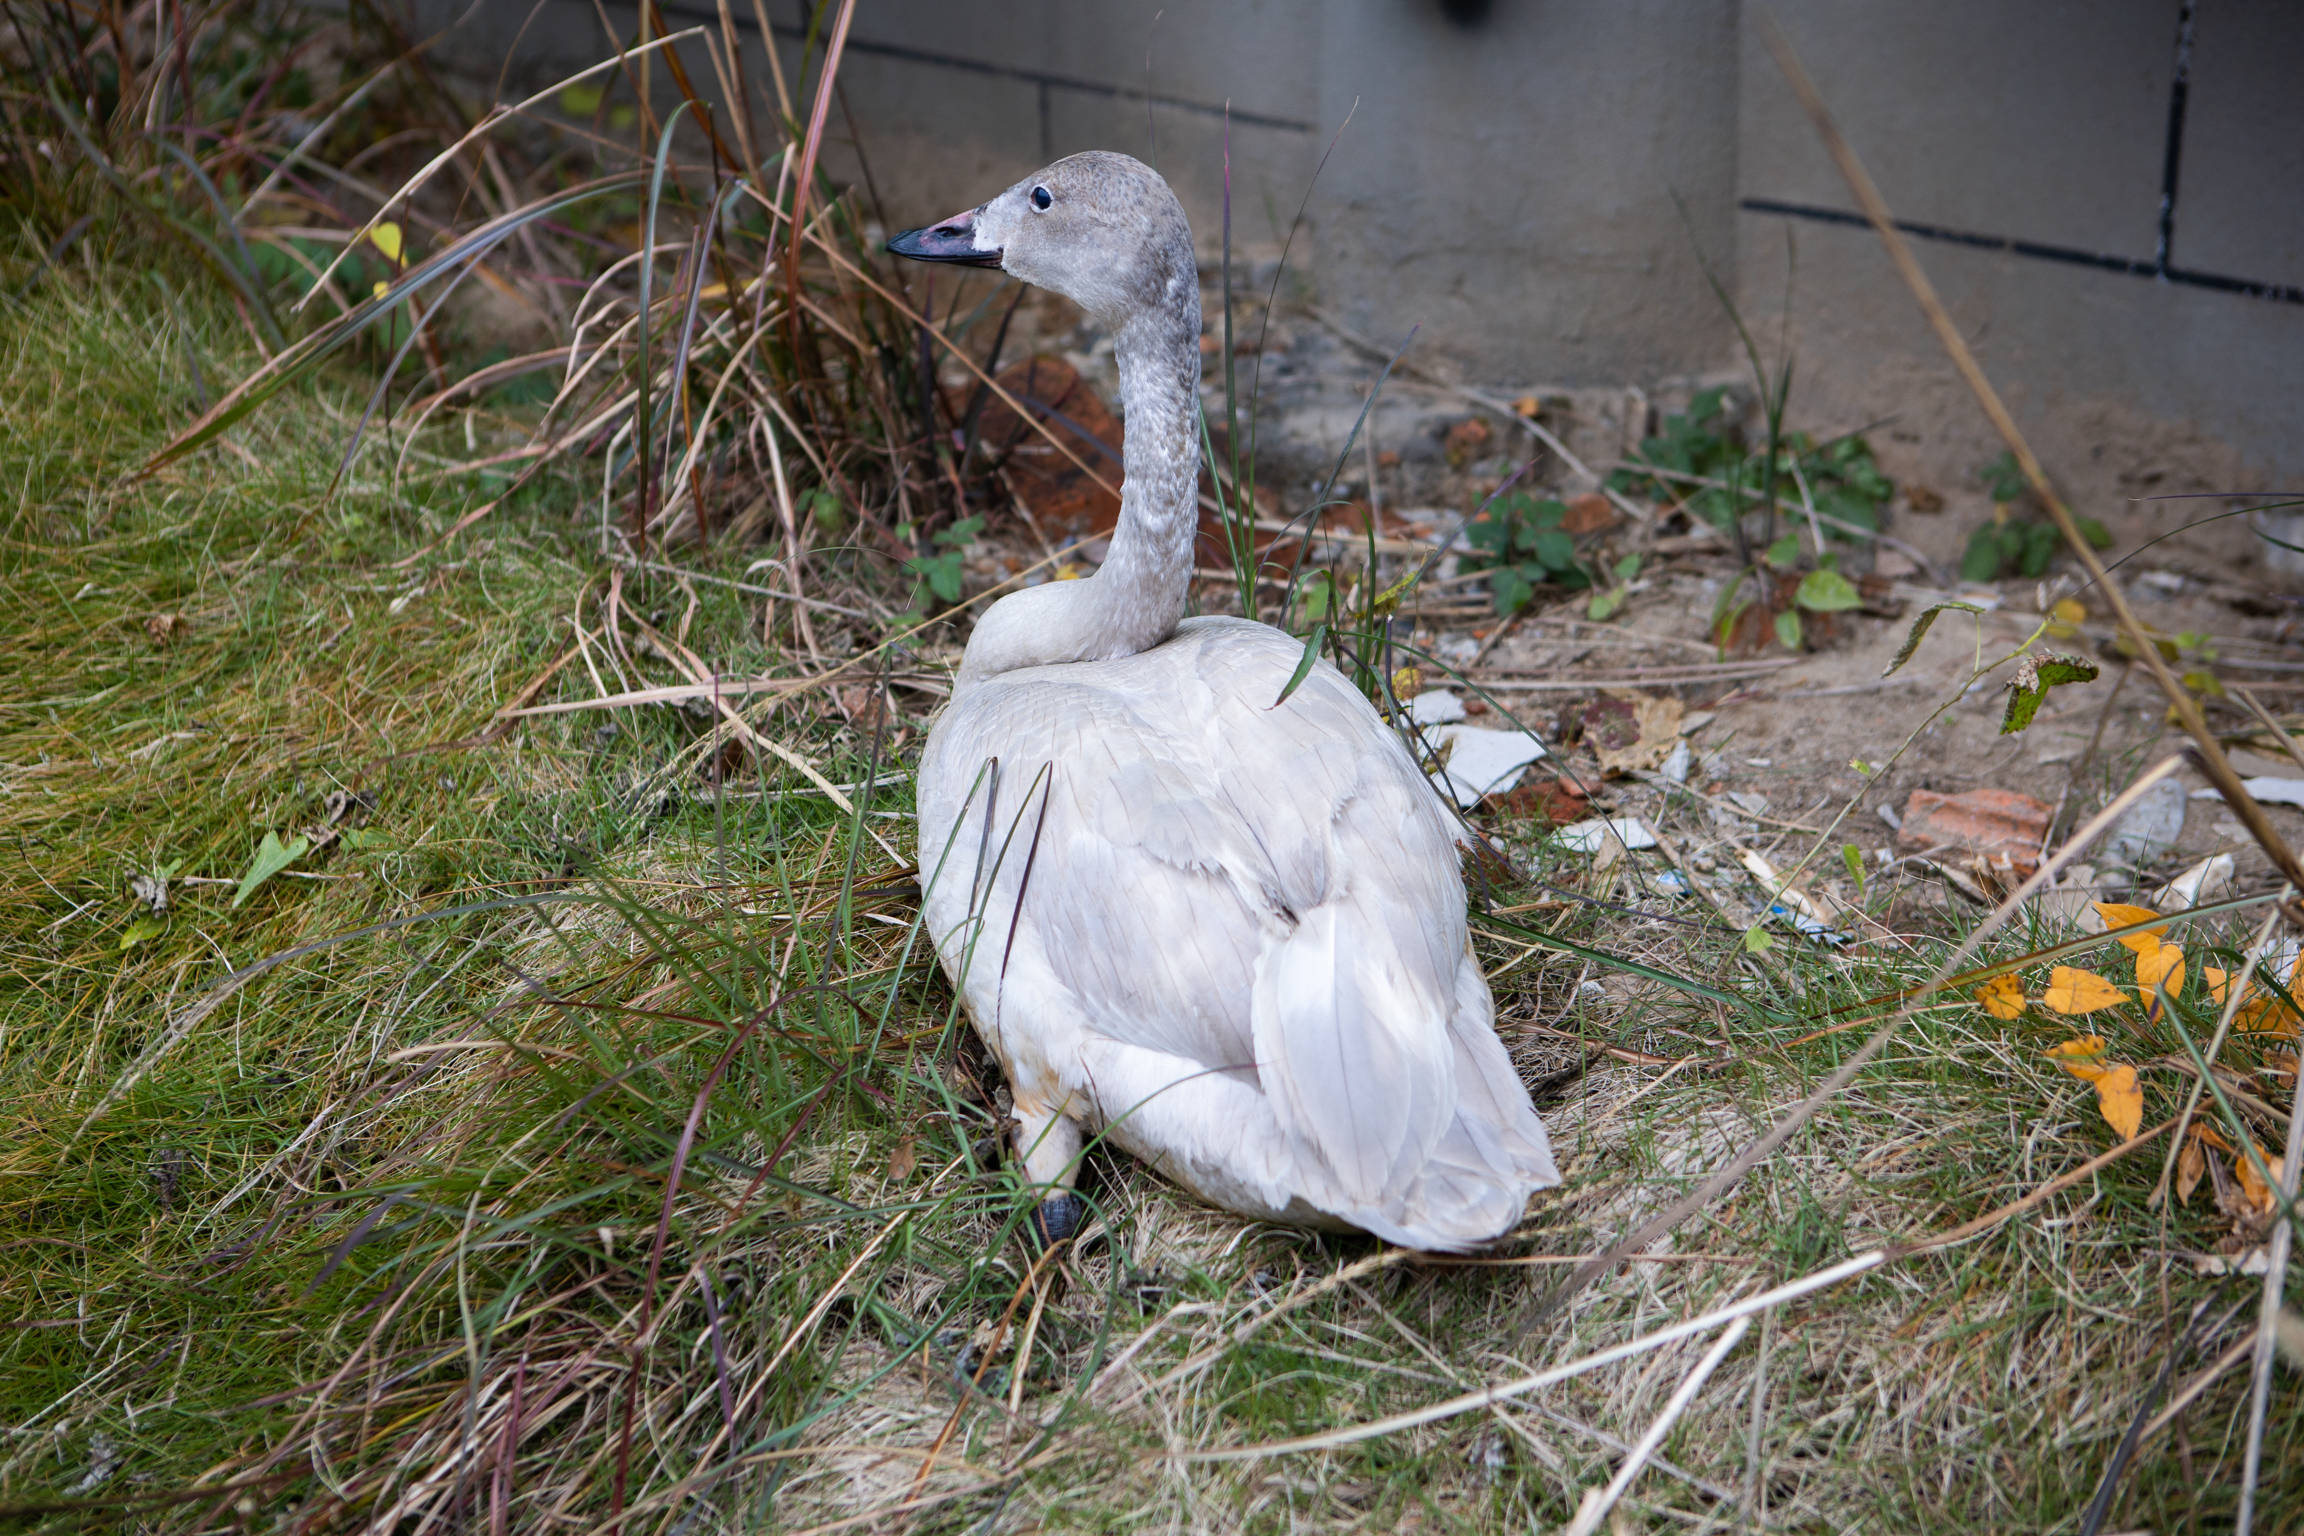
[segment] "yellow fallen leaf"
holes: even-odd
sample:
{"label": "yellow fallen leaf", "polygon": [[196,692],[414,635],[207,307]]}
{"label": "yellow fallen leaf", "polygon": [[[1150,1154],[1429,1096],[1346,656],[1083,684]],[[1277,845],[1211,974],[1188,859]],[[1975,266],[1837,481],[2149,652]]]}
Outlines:
{"label": "yellow fallen leaf", "polygon": [[2234,1029],[2243,1032],[2293,1036],[2298,1033],[2299,1018],[2295,1009],[2279,998],[2263,997],[2242,1004],[2235,1016]]}
{"label": "yellow fallen leaf", "polygon": [[2066,1041],[2050,1049],[2047,1054],[2068,1072],[2087,1081],[2096,1082],[2105,1070],[2101,1059],[2107,1050],[2107,1043],[2102,1036],[2088,1035]]}
{"label": "yellow fallen leaf", "polygon": [[2142,1094],[2133,1066],[2121,1065],[2108,1068],[2095,1079],[2100,1111],[2107,1123],[2125,1140],[2133,1138],[2140,1128],[2143,1110]]}
{"label": "yellow fallen leaf", "polygon": [[2021,985],[2014,973],[2008,973],[1990,979],[1974,991],[1974,996],[1991,1016],[2003,1020],[2016,1018],[2024,1011],[2025,1001]]}
{"label": "yellow fallen leaf", "polygon": [[1413,665],[1404,665],[1396,669],[1391,679],[1394,697],[1403,700],[1411,699],[1422,692],[1423,682],[1420,669]]}
{"label": "yellow fallen leaf", "polygon": [[2157,1019],[2161,991],[2172,997],[2180,993],[2184,983],[2185,965],[2182,950],[2177,945],[2164,944],[2151,951],[2138,954],[2136,965],[2140,1000],[2144,1002],[2148,1017]]}
{"label": "yellow fallen leaf", "polygon": [[2096,974],[2058,965],[2051,971],[2050,984],[2040,1001],[2055,1012],[2069,1016],[2087,1014],[2123,1003],[2127,995],[2123,990]]}
{"label": "yellow fallen leaf", "polygon": [[2050,611],[2052,616],[2061,622],[2070,625],[2078,625],[2087,618],[2087,609],[2077,598],[2066,597],[2053,605]]}
{"label": "yellow fallen leaf", "polygon": [[[2160,915],[2152,910],[2130,904],[2095,902],[2093,906],[2110,929],[2118,929],[2156,920]],[[2119,937],[2120,943],[2141,955],[2159,947],[2162,941],[2157,932],[2142,932]]]}
{"label": "yellow fallen leaf", "polygon": [[397,223],[388,221],[377,225],[370,233],[370,239],[380,252],[395,265],[400,264],[404,247],[401,227]]}
{"label": "yellow fallen leaf", "polygon": [[375,298],[383,298],[389,290],[390,284],[383,280],[377,280],[372,287],[372,293]]}
{"label": "yellow fallen leaf", "polygon": [[2176,945],[2164,944],[2149,952],[2139,954],[2136,964],[2137,980],[2140,987],[2147,989],[2164,989],[2172,994],[2180,991],[2184,981],[2185,963],[2182,950]]}
{"label": "yellow fallen leaf", "polygon": [[2230,982],[2229,974],[2224,968],[2204,965],[2202,974],[2211,998],[2216,1004],[2221,1005],[2227,1001]]}
{"label": "yellow fallen leaf", "polygon": [[2206,1145],[2214,1147],[2228,1154],[2235,1154],[2237,1150],[2225,1136],[2213,1126],[2204,1122],[2194,1122],[2190,1133],[2193,1138]]}
{"label": "yellow fallen leaf", "polygon": [[1520,396],[1511,403],[1514,413],[1525,418],[1533,419],[1539,415],[1541,410],[1541,402],[1534,394]]}
{"label": "yellow fallen leaf", "polygon": [[2176,1185],[2177,1198],[2180,1204],[2188,1204],[2205,1174],[2206,1156],[2197,1141],[2188,1139],[2178,1159]]}

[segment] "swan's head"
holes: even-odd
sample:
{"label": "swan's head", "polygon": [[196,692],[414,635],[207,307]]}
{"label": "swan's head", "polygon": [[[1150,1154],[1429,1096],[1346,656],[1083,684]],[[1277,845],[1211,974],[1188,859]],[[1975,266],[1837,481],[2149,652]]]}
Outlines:
{"label": "swan's head", "polygon": [[900,234],[889,242],[888,250],[914,259],[991,267],[1068,297],[1101,321],[1116,322],[1142,309],[1180,303],[1185,292],[1197,295],[1189,225],[1179,201],[1156,171],[1127,155],[1098,151],[1073,155],[1053,163],[980,206],[934,225]]}

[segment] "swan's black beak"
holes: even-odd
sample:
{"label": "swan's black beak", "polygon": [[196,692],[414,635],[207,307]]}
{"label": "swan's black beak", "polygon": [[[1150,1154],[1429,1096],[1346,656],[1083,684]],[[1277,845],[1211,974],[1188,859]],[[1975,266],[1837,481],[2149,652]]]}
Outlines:
{"label": "swan's black beak", "polygon": [[995,268],[1000,266],[1003,254],[1000,250],[978,250],[975,245],[975,211],[971,210],[934,226],[902,232],[887,243],[889,252],[917,260]]}

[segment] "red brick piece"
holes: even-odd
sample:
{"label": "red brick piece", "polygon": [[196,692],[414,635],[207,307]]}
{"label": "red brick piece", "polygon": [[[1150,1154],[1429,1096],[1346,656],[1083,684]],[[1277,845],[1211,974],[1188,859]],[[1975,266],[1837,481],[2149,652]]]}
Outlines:
{"label": "red brick piece", "polygon": [[2003,862],[2021,879],[2036,869],[2053,810],[2049,804],[2022,794],[1996,789],[1980,789],[1951,796],[1915,789],[1907,801],[1897,840],[1898,850],[1905,854],[1963,850],[1997,867]]}

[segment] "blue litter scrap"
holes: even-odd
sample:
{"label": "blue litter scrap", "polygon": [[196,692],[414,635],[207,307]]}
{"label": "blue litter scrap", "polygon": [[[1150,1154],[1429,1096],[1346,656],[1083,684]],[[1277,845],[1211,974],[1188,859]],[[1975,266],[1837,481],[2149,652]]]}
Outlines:
{"label": "blue litter scrap", "polygon": [[1767,917],[1782,920],[1802,935],[1818,942],[1837,947],[1852,942],[1852,937],[1779,902],[1770,904],[1767,910]]}

